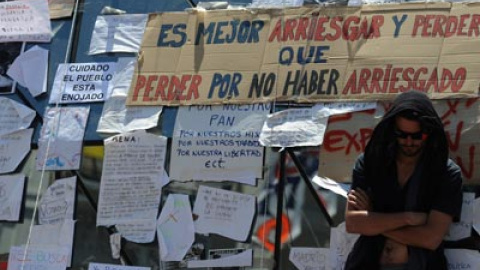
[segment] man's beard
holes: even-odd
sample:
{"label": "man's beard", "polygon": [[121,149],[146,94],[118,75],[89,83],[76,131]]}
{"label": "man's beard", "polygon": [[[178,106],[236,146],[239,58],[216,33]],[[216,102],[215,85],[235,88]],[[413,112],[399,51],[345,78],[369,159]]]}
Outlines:
{"label": "man's beard", "polygon": [[399,145],[399,150],[401,153],[403,155],[407,157],[415,157],[421,154],[423,150],[423,145],[417,146],[411,146]]}

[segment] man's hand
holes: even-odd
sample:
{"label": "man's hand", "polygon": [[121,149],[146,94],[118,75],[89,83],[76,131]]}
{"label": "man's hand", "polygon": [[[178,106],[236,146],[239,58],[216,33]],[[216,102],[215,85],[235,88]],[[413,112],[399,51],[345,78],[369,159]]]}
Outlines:
{"label": "man's hand", "polygon": [[408,225],[414,226],[423,225],[427,222],[428,216],[426,213],[416,212],[405,212],[406,222],[407,220]]}
{"label": "man's hand", "polygon": [[348,194],[347,199],[347,203],[352,210],[361,210],[370,211],[372,210],[372,206],[371,201],[367,193],[363,190],[359,188],[358,188],[354,190],[352,189]]}

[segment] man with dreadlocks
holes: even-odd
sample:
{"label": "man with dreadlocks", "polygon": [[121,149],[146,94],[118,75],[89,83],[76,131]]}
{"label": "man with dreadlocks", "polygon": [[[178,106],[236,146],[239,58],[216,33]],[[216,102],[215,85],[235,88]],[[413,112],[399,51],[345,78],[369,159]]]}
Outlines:
{"label": "man with dreadlocks", "polygon": [[449,153],[448,144],[442,123],[431,102],[425,94],[417,91],[409,91],[399,95],[394,101],[393,105],[375,128],[363,154],[359,156],[353,169],[352,186],[347,199],[346,214],[346,227],[348,232],[361,234],[348,257],[345,270],[447,270],[447,264],[443,251],[442,239],[448,231],[450,224],[460,216],[462,200],[462,179],[459,167],[448,157]]}

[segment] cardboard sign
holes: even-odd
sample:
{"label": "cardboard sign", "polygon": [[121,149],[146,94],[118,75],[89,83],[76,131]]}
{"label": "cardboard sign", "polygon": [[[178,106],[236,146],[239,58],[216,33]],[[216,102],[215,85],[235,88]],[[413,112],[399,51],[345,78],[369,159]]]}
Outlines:
{"label": "cardboard sign", "polygon": [[5,42],[14,42],[18,41],[29,42],[50,42],[52,35],[49,13],[48,0],[19,0],[17,1],[10,1],[0,3],[0,23],[1,27],[0,36],[0,43]]}
{"label": "cardboard sign", "polygon": [[59,64],[56,74],[49,103],[51,104],[58,103],[62,104],[94,102],[103,102],[108,96],[113,86],[112,81],[115,71],[116,63],[108,62],[110,63],[85,63]]}
{"label": "cardboard sign", "polygon": [[247,10],[221,10],[178,13],[162,13],[150,15],[141,49],[141,59],[134,75],[127,104],[132,105],[177,105],[268,102],[274,100],[290,100],[300,102],[379,99],[390,99],[399,93],[412,88],[425,92],[433,99],[477,96],[480,79],[478,57],[480,51],[479,4],[452,3],[406,3],[393,6],[367,6],[359,8],[336,7],[294,8],[280,11],[267,9],[255,12]]}
{"label": "cardboard sign", "polygon": [[255,104],[249,105],[197,106],[181,107],[178,111],[174,129],[170,163],[170,179],[183,181],[198,180],[221,181],[228,180],[253,185],[255,184],[255,178],[262,178],[263,148],[258,141],[261,128],[266,117],[271,108],[271,104]]}
{"label": "cardboard sign", "polygon": [[[359,154],[364,151],[365,147],[369,140],[374,127],[391,104],[387,102],[380,102],[376,112],[372,110],[368,111],[352,113],[331,117],[324,137],[324,141],[320,151],[318,175],[342,182],[350,182],[354,163]],[[440,100],[434,102],[434,106],[443,122],[450,148],[450,156],[461,168],[464,184],[468,185],[480,183],[480,144],[477,139],[480,131],[480,98],[459,100]],[[377,164],[381,167],[385,164]]]}

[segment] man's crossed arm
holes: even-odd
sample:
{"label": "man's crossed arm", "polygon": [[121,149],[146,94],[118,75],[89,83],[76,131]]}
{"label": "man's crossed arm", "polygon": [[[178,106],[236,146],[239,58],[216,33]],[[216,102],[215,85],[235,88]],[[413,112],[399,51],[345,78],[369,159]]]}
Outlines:
{"label": "man's crossed arm", "polygon": [[440,245],[444,236],[447,233],[453,218],[449,215],[432,209],[428,214],[415,212],[381,213],[371,211],[371,201],[365,191],[359,189],[349,191],[347,202],[345,217],[346,221],[346,228],[348,232],[366,235],[376,235],[381,234],[398,242],[404,244],[434,250]]}

